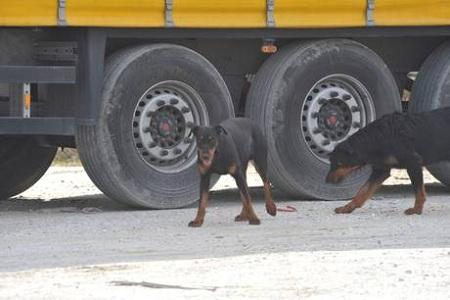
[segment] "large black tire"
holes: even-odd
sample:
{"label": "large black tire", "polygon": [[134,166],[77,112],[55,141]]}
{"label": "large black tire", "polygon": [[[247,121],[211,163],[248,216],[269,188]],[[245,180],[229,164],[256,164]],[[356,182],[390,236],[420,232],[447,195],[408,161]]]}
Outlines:
{"label": "large black tire", "polygon": [[[420,69],[417,77],[414,83],[409,108],[409,112],[420,112],[432,110],[437,108],[450,106],[450,42],[446,42],[432,52],[422,65]],[[442,162],[426,167],[440,182],[450,187],[450,162]]]}
{"label": "large black tire", "polygon": [[[197,101],[203,102],[210,124],[215,124],[233,116],[234,112],[231,98],[225,83],[215,67],[199,54],[187,48],[169,44],[156,44],[125,49],[115,54],[107,61],[106,66],[99,119],[96,126],[82,126],[78,128],[76,138],[81,160],[87,172],[96,185],[110,198],[134,206],[161,209],[182,207],[197,201],[199,196],[199,176],[195,162],[196,152],[191,150],[186,156],[189,163],[180,167],[180,171],[164,172],[163,167],[153,166],[143,159],[150,154],[145,151],[141,142],[136,142],[138,123],[133,121],[138,116],[142,118],[143,112],[137,110],[150,89],[166,82],[174,82],[191,87],[201,99]],[[194,123],[204,123],[209,121],[202,120]],[[175,97],[175,92],[168,91]],[[153,102],[147,102],[146,106]]]}
{"label": "large black tire", "polygon": [[0,200],[9,198],[26,190],[39,180],[49,167],[56,153],[56,148],[52,147],[42,147],[37,144],[32,137],[0,137]]}
{"label": "large black tire", "polygon": [[[391,73],[380,57],[363,45],[353,41],[341,39],[331,39],[289,45],[270,57],[258,71],[249,93],[246,108],[246,114],[258,123],[268,140],[269,152],[269,175],[274,186],[294,197],[303,197],[329,200],[336,199],[346,199],[352,197],[357,189],[367,178],[369,170],[365,169],[351,176],[340,185],[326,184],[325,178],[329,165],[326,152],[310,142],[310,138],[306,135],[309,129],[302,125],[304,115],[308,108],[307,101],[312,99],[311,93],[322,93],[314,88],[324,86],[324,91],[329,88],[336,89],[336,83],[320,84],[331,78],[349,80],[365,93],[360,101],[364,111],[365,125],[374,119],[401,109],[398,89]],[[361,97],[358,92],[354,97]],[[370,111],[371,117],[367,117]]]}

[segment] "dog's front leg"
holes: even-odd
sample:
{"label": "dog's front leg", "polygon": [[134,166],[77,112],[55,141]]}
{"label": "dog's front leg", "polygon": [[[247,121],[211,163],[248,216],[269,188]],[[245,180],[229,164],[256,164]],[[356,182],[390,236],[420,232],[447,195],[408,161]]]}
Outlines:
{"label": "dog's front leg", "polygon": [[189,227],[199,227],[203,224],[209,197],[209,190],[210,174],[205,174],[201,176],[200,187],[200,198],[198,210],[195,219],[188,224]]}
{"label": "dog's front leg", "polygon": [[390,170],[374,169],[370,177],[367,182],[363,185],[354,198],[350,202],[343,206],[335,209],[335,212],[339,214],[344,213],[349,213],[353,212],[357,208],[362,207],[365,202],[373,195],[378,188],[390,175]]}
{"label": "dog's front leg", "polygon": [[239,169],[234,175],[235,180],[239,190],[240,190],[242,202],[243,206],[241,214],[245,212],[249,222],[249,224],[253,225],[257,225],[261,224],[259,219],[256,215],[253,208],[249,191],[245,178],[245,177]]}
{"label": "dog's front leg", "polygon": [[407,171],[414,189],[415,193],[415,202],[414,207],[405,210],[405,214],[408,215],[416,214],[420,215],[423,210],[423,206],[426,198],[425,189],[423,181],[423,177],[422,168],[420,164],[415,164],[407,168]]}
{"label": "dog's front leg", "polygon": [[[240,214],[235,217],[235,222],[240,222],[249,221],[246,206],[243,205]],[[243,204],[245,201],[244,197],[241,192],[241,200]]]}

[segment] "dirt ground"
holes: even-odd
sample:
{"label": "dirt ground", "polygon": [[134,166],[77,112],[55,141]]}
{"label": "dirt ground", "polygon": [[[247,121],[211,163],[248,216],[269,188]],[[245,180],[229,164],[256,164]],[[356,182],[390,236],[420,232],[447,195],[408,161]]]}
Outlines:
{"label": "dirt ground", "polygon": [[450,294],[450,203],[447,190],[436,182],[430,175],[426,175],[428,196],[424,214],[420,216],[405,216],[402,212],[413,204],[413,195],[404,172],[397,172],[367,206],[349,215],[335,215],[332,210],[345,202],[339,201],[290,201],[274,192],[279,206],[293,205],[298,211],[293,213],[281,212],[274,218],[265,213],[259,180],[251,169],[249,179],[255,199],[255,208],[262,221],[260,227],[233,222],[233,218],[240,210],[240,201],[231,179],[224,176],[215,188],[204,226],[198,229],[188,228],[187,224],[195,215],[195,206],[176,210],[135,210],[112,202],[100,193],[80,167],[52,167],[39,183],[15,199],[0,202],[0,299],[118,299],[131,298],[154,299],[375,299],[383,298],[398,299],[448,299]]}

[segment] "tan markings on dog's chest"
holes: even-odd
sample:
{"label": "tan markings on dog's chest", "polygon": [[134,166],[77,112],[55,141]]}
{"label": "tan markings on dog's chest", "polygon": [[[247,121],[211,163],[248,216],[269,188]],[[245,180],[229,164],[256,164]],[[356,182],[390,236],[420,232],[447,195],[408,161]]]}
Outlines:
{"label": "tan markings on dog's chest", "polygon": [[205,174],[206,174],[209,169],[211,165],[210,164],[208,165],[204,165],[203,161],[201,161],[198,163],[198,167],[200,174],[204,175]]}
{"label": "tan markings on dog's chest", "polygon": [[203,160],[200,153],[198,153],[199,159],[198,163],[199,173],[203,175],[207,173],[211,166],[214,158],[215,149],[213,149],[209,151],[209,155],[207,160]]}

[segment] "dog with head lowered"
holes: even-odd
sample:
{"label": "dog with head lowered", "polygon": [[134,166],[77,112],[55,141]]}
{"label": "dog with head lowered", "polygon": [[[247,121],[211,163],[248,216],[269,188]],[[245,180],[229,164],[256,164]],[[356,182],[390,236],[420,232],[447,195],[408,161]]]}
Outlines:
{"label": "dog with head lowered", "polygon": [[273,200],[269,180],[267,176],[267,143],[260,129],[248,119],[244,118],[233,118],[225,121],[214,127],[194,127],[193,132],[196,138],[198,158],[198,167],[201,178],[200,185],[200,200],[197,214],[194,220],[189,223],[189,227],[199,227],[203,224],[209,197],[209,185],[211,174],[230,174],[235,180],[241,196],[242,204],[242,210],[240,214],[235,217],[235,221],[247,221],[251,224],[256,225],[260,224],[260,221],[256,215],[253,208],[246,180],[246,172],[249,161],[253,161],[256,169],[260,176],[264,184],[264,193],[266,210],[270,215],[275,216],[277,211],[276,206]]}
{"label": "dog with head lowered", "polygon": [[357,208],[362,207],[364,203],[389,176],[392,168],[406,169],[415,192],[415,203],[413,207],[406,210],[405,214],[409,215],[422,213],[426,196],[423,181],[422,166],[450,160],[450,107],[421,113],[411,114],[394,113],[386,115],[363,128],[343,142],[338,145],[330,155],[330,168],[326,181],[332,183],[338,183],[353,171],[367,165],[372,166],[372,172],[369,179],[360,189],[351,201],[345,205],[335,209],[335,213],[350,213]]}

